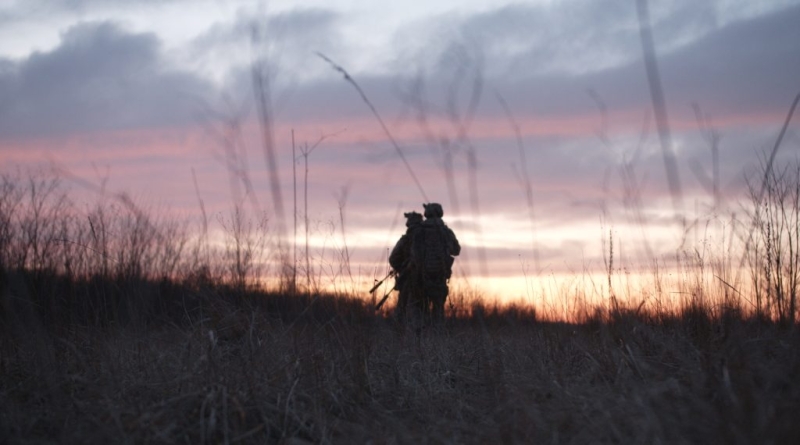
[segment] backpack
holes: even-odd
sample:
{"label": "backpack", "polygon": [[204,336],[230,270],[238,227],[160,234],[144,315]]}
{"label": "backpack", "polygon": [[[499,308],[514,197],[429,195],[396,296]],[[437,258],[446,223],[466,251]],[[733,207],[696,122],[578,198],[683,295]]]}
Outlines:
{"label": "backpack", "polygon": [[453,259],[448,252],[446,235],[443,228],[434,224],[422,224],[413,236],[411,252],[411,264],[426,277],[446,279],[450,278]]}

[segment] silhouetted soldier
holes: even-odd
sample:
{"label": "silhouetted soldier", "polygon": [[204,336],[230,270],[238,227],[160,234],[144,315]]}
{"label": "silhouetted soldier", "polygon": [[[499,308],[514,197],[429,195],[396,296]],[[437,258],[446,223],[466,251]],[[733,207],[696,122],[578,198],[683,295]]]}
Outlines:
{"label": "silhouetted soldier", "polygon": [[389,257],[389,264],[396,273],[394,289],[399,290],[398,300],[395,312],[396,319],[401,322],[405,321],[407,308],[414,285],[411,280],[412,276],[411,256],[412,242],[415,233],[419,228],[423,221],[423,217],[420,213],[412,211],[404,214],[406,218],[406,233],[398,240]]}
{"label": "silhouetted soldier", "polygon": [[461,247],[454,233],[442,220],[443,214],[442,206],[437,203],[423,204],[425,220],[414,234],[411,259],[411,263],[417,275],[417,284],[422,295],[417,298],[422,305],[422,315],[427,316],[429,309],[431,319],[436,325],[444,321],[444,305],[449,292],[448,281],[452,275],[453,257],[460,254]]}

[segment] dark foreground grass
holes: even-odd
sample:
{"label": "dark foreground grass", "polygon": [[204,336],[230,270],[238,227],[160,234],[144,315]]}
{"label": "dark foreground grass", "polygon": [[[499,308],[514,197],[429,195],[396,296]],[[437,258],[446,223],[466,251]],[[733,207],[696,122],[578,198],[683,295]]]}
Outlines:
{"label": "dark foreground grass", "polygon": [[444,329],[426,331],[419,337],[371,314],[370,308],[360,300],[322,296],[297,298],[301,304],[286,306],[287,296],[209,294],[187,309],[182,320],[81,327],[73,323],[43,324],[34,311],[7,302],[0,347],[0,443],[630,443],[800,443],[797,409],[800,404],[800,338],[796,329],[730,315],[715,319],[695,309],[682,316],[647,314],[606,316],[601,312],[579,324],[537,322],[499,313],[451,318]]}

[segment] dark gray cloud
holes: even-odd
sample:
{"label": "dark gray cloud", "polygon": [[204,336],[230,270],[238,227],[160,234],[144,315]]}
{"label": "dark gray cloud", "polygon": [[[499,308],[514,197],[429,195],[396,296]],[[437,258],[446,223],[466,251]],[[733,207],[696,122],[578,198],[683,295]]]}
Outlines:
{"label": "dark gray cloud", "polygon": [[37,52],[18,62],[4,61],[0,66],[0,137],[64,134],[85,131],[160,126],[185,123],[192,120],[199,107],[199,100],[213,89],[209,83],[191,73],[170,68],[161,54],[159,39],[155,35],[127,33],[115,23],[107,22],[77,24],[63,34],[61,44],[49,52]]}
{"label": "dark gray cloud", "polygon": [[[438,51],[432,71],[422,71],[427,85],[424,99],[433,112],[445,113],[455,84],[461,85],[457,103],[463,112],[470,95],[470,69],[483,62],[483,96],[478,112],[485,116],[502,116],[502,110],[490,92],[495,89],[505,96],[517,116],[593,114],[596,106],[586,91],[593,88],[605,101],[610,110],[647,110],[649,100],[633,6],[622,1],[604,5],[569,2],[552,6],[511,6],[465,18],[457,24],[472,40],[458,38],[429,46]],[[158,38],[151,34],[129,34],[113,23],[79,25],[64,34],[62,44],[50,52],[33,54],[22,62],[0,61],[1,131],[4,135],[117,127],[184,120],[200,108],[188,98],[216,91],[199,74],[167,68]],[[704,3],[682,2],[662,12],[654,8],[655,34],[670,112],[675,116],[691,116],[690,103],[698,102],[715,116],[781,110],[787,106],[800,76],[798,51],[800,10],[797,6],[717,29],[714,10]],[[250,52],[250,36],[254,25],[261,28],[267,48],[262,52],[275,66],[283,87],[275,96],[280,115],[289,119],[370,116],[350,86],[313,53],[318,50],[346,65],[346,50],[340,41],[341,17],[331,10],[298,10],[256,19],[243,12],[234,23],[220,23],[196,39],[190,48],[191,58],[213,58],[237,51]],[[390,117],[397,112],[397,98],[409,94],[409,70],[386,75],[354,75],[372,100]],[[252,91],[247,55],[238,69],[233,69],[227,89],[247,97]],[[587,53],[617,62],[615,66],[592,65]],[[563,71],[565,59],[585,67],[577,72]],[[324,74],[315,81],[299,81],[309,72]],[[685,43],[686,35],[704,34],[699,40]],[[406,107],[399,114],[413,115]],[[498,71],[495,66],[513,67]]]}
{"label": "dark gray cloud", "polygon": [[[416,78],[413,63],[389,74],[371,75],[350,71],[369,97],[388,119],[403,117],[412,121],[416,113],[409,102],[415,94],[431,117],[446,118],[452,103],[461,114],[465,113],[476,75],[480,76],[482,95],[477,117],[499,118],[505,114],[492,92],[496,90],[505,98],[515,115],[521,120],[596,114],[600,125],[598,106],[587,91],[592,90],[603,99],[609,112],[639,113],[642,117],[625,124],[635,133],[641,125],[644,115],[651,107],[634,9],[631,5],[603,8],[584,5],[585,12],[574,6],[554,9],[556,17],[548,16],[549,10],[525,6],[509,7],[463,20],[475,39],[455,38],[431,43],[435,62],[429,70],[422,69]],[[800,20],[800,5],[748,20],[717,27],[713,10],[703,4],[692,10],[693,3],[682,2],[668,14],[653,13],[659,62],[671,117],[677,122],[693,122],[692,103],[698,103],[719,122],[733,116],[742,117],[762,113],[782,114],[799,87],[796,80],[800,77],[800,27],[792,25]],[[304,83],[292,91],[281,116],[290,119],[322,120],[328,117],[370,117],[368,109],[341,76],[312,54],[308,54],[307,65],[323,71],[321,79]],[[535,68],[556,59],[571,58],[569,47],[578,52],[603,52],[604,43],[622,56],[615,66],[584,65],[585,69],[574,73]],[[530,22],[549,27],[550,37],[537,39],[535,31],[527,39],[524,31]],[[512,46],[515,38],[517,47],[533,46],[514,55],[498,53],[505,46]],[[495,70],[494,65],[510,64],[521,68],[513,75]],[[248,91],[249,77],[244,69],[235,90]],[[687,35],[702,35],[692,41],[684,41]],[[600,18],[595,24],[591,20],[595,9]],[[560,31],[556,24],[563,24],[568,31]],[[599,42],[597,51],[589,42]]]}
{"label": "dark gray cloud", "polygon": [[[660,67],[668,103],[690,111],[689,103],[698,102],[718,114],[736,114],[787,108],[789,100],[800,86],[800,27],[795,26],[800,18],[800,5],[767,15],[744,22],[734,23],[706,34],[697,40],[667,52],[656,29],[655,35]],[[592,88],[605,98],[611,108],[624,109],[646,105],[649,98],[638,36],[634,36],[630,52],[634,56],[631,61],[620,66],[572,76],[562,75],[531,75],[501,83],[499,88],[510,97],[520,96],[530,98],[522,104],[529,112],[557,112],[572,113],[592,102],[585,92],[587,88]],[[519,64],[535,64],[538,56],[528,55]]]}
{"label": "dark gray cloud", "polygon": [[674,90],[678,96],[678,100],[705,103],[723,110],[748,110],[758,112],[787,109],[792,97],[800,90],[800,25],[800,5],[782,11],[745,22],[735,23],[663,58],[662,66],[665,74],[665,87]]}

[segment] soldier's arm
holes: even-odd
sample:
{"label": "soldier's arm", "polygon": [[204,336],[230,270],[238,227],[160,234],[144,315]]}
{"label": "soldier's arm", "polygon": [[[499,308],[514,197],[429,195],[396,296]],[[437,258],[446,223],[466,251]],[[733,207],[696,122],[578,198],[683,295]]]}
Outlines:
{"label": "soldier's arm", "polygon": [[459,243],[454,233],[451,229],[447,228],[448,233],[450,240],[450,244],[449,248],[450,250],[450,254],[454,256],[458,256],[460,254],[461,248]]}
{"label": "soldier's arm", "polygon": [[402,267],[406,260],[405,255],[405,251],[404,246],[407,241],[407,236],[403,234],[392,250],[389,257],[389,262],[392,268],[397,271]]}

